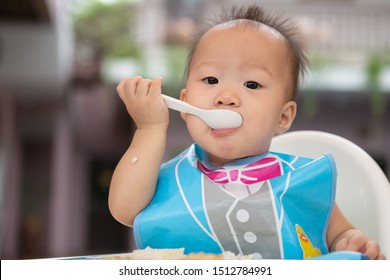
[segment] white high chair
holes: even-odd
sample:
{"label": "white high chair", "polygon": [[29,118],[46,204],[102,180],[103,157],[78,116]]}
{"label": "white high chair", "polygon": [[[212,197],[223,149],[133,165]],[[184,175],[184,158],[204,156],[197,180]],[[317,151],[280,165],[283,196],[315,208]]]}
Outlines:
{"label": "white high chair", "polygon": [[329,133],[317,131],[293,131],[274,137],[270,149],[272,151],[293,154],[312,158],[316,158],[326,154],[332,154],[335,160],[338,173],[337,181],[336,202],[343,213],[354,226],[375,240],[380,244],[382,251],[389,260],[390,258],[390,184],[384,173],[371,156],[358,146],[345,138]]}

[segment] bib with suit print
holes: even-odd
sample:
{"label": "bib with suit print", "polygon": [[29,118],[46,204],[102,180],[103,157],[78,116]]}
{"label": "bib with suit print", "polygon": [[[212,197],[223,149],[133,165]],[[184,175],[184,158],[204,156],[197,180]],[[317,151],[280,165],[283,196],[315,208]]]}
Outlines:
{"label": "bib with suit print", "polygon": [[333,158],[329,155],[314,159],[273,152],[238,160],[220,167],[210,166],[207,155],[198,145],[194,144],[179,155],[161,166],[154,198],[148,206],[135,218],[133,230],[137,247],[141,249],[148,247],[155,248],[184,248],[186,254],[201,252],[218,254],[227,250],[238,255],[254,254],[257,258],[274,259],[302,259],[327,254],[326,233],[335,199],[336,172]]}

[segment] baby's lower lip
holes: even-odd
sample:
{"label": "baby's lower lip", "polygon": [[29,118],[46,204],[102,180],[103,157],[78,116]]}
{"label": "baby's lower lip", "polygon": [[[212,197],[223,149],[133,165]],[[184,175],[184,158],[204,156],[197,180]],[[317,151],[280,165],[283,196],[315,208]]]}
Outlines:
{"label": "baby's lower lip", "polygon": [[221,136],[227,135],[232,133],[236,130],[238,129],[236,128],[229,128],[225,129],[213,129],[212,132],[214,135]]}

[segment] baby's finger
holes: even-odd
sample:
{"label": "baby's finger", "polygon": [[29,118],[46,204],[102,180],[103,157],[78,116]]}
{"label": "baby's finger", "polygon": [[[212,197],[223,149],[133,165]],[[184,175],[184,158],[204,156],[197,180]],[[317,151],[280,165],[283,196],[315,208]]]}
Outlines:
{"label": "baby's finger", "polygon": [[137,86],[138,82],[143,78],[140,76],[136,76],[134,77],[127,77],[121,80],[117,87],[116,88],[117,91],[122,100],[125,100],[127,95],[135,95],[135,93]]}
{"label": "baby's finger", "polygon": [[349,238],[348,247],[347,245],[346,250],[359,252],[363,252],[365,245],[368,239],[365,235],[361,234],[357,234]]}
{"label": "baby's finger", "polygon": [[372,241],[370,241],[366,243],[366,247],[364,252],[369,258],[373,260],[378,259],[380,254],[380,250],[379,246],[376,242]]}
{"label": "baby's finger", "polygon": [[386,260],[386,256],[382,253],[379,253],[377,260]]}
{"label": "baby's finger", "polygon": [[141,79],[138,83],[136,87],[136,93],[134,94],[141,96],[145,96],[149,94],[150,84],[151,86],[152,80],[148,79]]}
{"label": "baby's finger", "polygon": [[158,77],[156,78],[154,78],[151,82],[149,93],[149,94],[156,95],[161,95],[162,81],[163,83],[162,78]]}

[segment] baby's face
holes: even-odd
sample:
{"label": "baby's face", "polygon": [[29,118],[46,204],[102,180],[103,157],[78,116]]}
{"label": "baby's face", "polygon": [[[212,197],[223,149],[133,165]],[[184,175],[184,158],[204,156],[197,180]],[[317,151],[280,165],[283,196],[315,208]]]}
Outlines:
{"label": "baby's face", "polygon": [[202,37],[194,53],[189,69],[189,74],[186,87],[182,92],[181,99],[202,109],[229,109],[240,113],[243,119],[243,124],[239,128],[218,130],[213,130],[195,116],[187,114],[182,115],[187,125],[189,132],[196,143],[209,153],[209,159],[212,164],[219,165],[235,159],[263,153],[268,151],[272,137],[287,130],[295,116],[295,103],[289,100],[291,93],[292,76],[291,72],[290,53],[285,40],[277,31],[262,25],[258,27],[243,25],[229,25],[225,24],[213,28]]}

